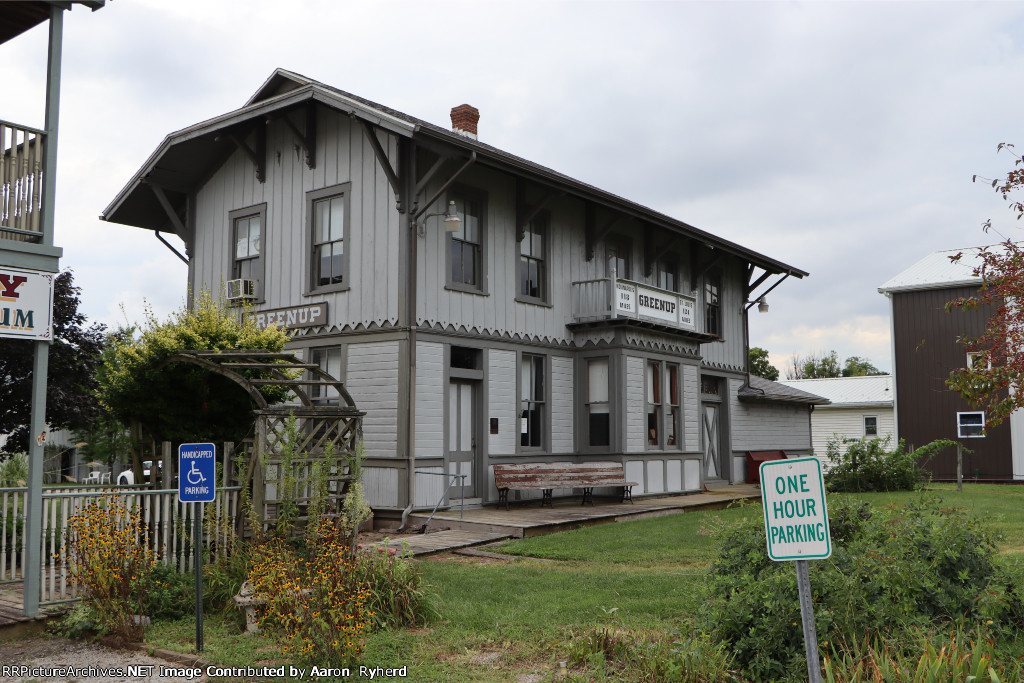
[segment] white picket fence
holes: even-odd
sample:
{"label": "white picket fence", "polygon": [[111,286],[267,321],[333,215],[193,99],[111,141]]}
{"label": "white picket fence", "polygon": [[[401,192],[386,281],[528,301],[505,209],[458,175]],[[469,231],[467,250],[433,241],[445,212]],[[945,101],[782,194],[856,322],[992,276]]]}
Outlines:
{"label": "white picket fence", "polygon": [[[211,557],[216,558],[230,551],[233,538],[233,523],[237,516],[241,487],[218,488],[213,503],[180,503],[177,499],[178,489],[152,490],[120,486],[44,487],[42,514],[40,604],[51,604],[76,599],[78,590],[70,576],[67,544],[69,519],[75,516],[91,501],[107,496],[120,498],[128,509],[138,511],[143,525],[136,532],[136,541],[147,546],[158,561],[175,567],[182,572],[192,569],[194,558],[190,537],[195,514],[203,515],[205,533],[203,542]],[[20,581],[29,542],[24,533],[26,487],[0,489],[0,583]]]}

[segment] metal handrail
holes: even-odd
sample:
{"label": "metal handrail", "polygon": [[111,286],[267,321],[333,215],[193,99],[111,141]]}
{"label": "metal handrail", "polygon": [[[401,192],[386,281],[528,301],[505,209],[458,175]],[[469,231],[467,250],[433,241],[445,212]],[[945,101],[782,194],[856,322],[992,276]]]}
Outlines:
{"label": "metal handrail", "polygon": [[465,478],[469,475],[461,474],[452,474],[441,472],[432,472],[413,470],[417,474],[423,474],[427,475],[453,477],[442,494],[423,527],[423,534],[427,531],[429,524],[441,503],[447,495],[456,478],[460,479],[460,491],[461,495],[460,506],[460,520],[463,519],[465,500],[464,492]]}

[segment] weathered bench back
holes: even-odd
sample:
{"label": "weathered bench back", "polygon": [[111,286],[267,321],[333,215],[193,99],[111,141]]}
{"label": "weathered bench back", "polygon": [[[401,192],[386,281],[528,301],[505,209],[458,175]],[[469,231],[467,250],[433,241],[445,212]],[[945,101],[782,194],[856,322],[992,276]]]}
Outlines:
{"label": "weathered bench back", "polygon": [[542,504],[551,504],[551,496],[553,489],[571,488],[584,488],[584,504],[591,501],[593,489],[597,487],[623,487],[623,497],[631,500],[630,489],[638,483],[625,481],[623,464],[612,462],[590,462],[586,463],[531,463],[494,465],[495,485],[499,492],[499,503],[504,502],[508,508],[508,490],[542,489],[544,493]]}
{"label": "weathered bench back", "polygon": [[494,465],[495,484],[497,488],[525,489],[530,488],[547,489],[558,488],[621,486],[625,484],[624,470],[622,463],[606,462],[595,463],[535,463]]}

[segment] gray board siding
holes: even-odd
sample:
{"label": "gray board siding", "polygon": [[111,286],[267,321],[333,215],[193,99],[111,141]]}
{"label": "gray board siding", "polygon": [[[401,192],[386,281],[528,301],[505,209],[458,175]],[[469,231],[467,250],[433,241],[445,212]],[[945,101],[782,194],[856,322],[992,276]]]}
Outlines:
{"label": "gray board siding", "polygon": [[806,452],[810,449],[811,441],[809,410],[808,405],[778,402],[740,401],[737,397],[737,392],[743,380],[728,379],[729,413],[731,419],[732,443],[732,451],[740,453],[750,450],[781,450]]}
{"label": "gray board siding", "polygon": [[416,457],[435,457],[440,458],[444,456],[444,427],[446,423],[444,419],[444,397],[448,394],[444,382],[444,344],[429,342],[418,342],[416,348],[416,374],[415,433],[415,449]]}
{"label": "gray board siding", "polygon": [[552,355],[550,359],[551,367],[551,406],[550,411],[552,424],[551,439],[551,453],[570,453],[574,452],[573,423],[573,408],[574,404],[573,385],[573,371],[574,365],[572,357]]}
{"label": "gray board siding", "polygon": [[[745,371],[743,319],[744,298],[743,265],[733,258],[725,258],[721,267],[720,312],[723,327],[722,334],[724,341],[709,343],[700,346],[705,365],[719,369]],[[703,281],[699,285],[698,308],[697,314],[699,329],[704,329]]]}
{"label": "gray board siding", "polygon": [[[262,237],[265,280],[263,285],[264,301],[256,304],[256,310],[279,308],[327,300],[330,325],[346,326],[395,324],[398,314],[398,286],[399,218],[390,186],[359,126],[335,112],[319,108],[316,154],[317,164],[313,170],[306,166],[304,153],[296,149],[293,132],[278,120],[267,124],[267,159],[265,184],[256,180],[255,167],[241,151],[236,151],[197,192],[195,221],[196,243],[193,253],[194,285],[220,296],[231,273],[233,238],[228,212],[266,203],[267,215]],[[311,275],[307,229],[306,192],[349,182],[349,222],[345,232],[351,289],[308,296]],[[392,158],[397,157],[396,144],[392,139],[382,141]]]}

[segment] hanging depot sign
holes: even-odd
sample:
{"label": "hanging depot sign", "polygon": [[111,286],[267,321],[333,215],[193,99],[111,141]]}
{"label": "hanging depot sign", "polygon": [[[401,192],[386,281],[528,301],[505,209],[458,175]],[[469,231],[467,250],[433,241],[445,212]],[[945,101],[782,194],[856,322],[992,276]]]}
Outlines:
{"label": "hanging depot sign", "polygon": [[824,559],[830,557],[832,551],[829,530],[824,487],[820,461],[815,457],[763,462],[760,468],[762,497],[768,554],[773,561]]}
{"label": "hanging depot sign", "polygon": [[0,338],[12,338],[48,341],[52,339],[52,314],[54,281],[55,275],[51,273],[2,267],[0,271]]}

